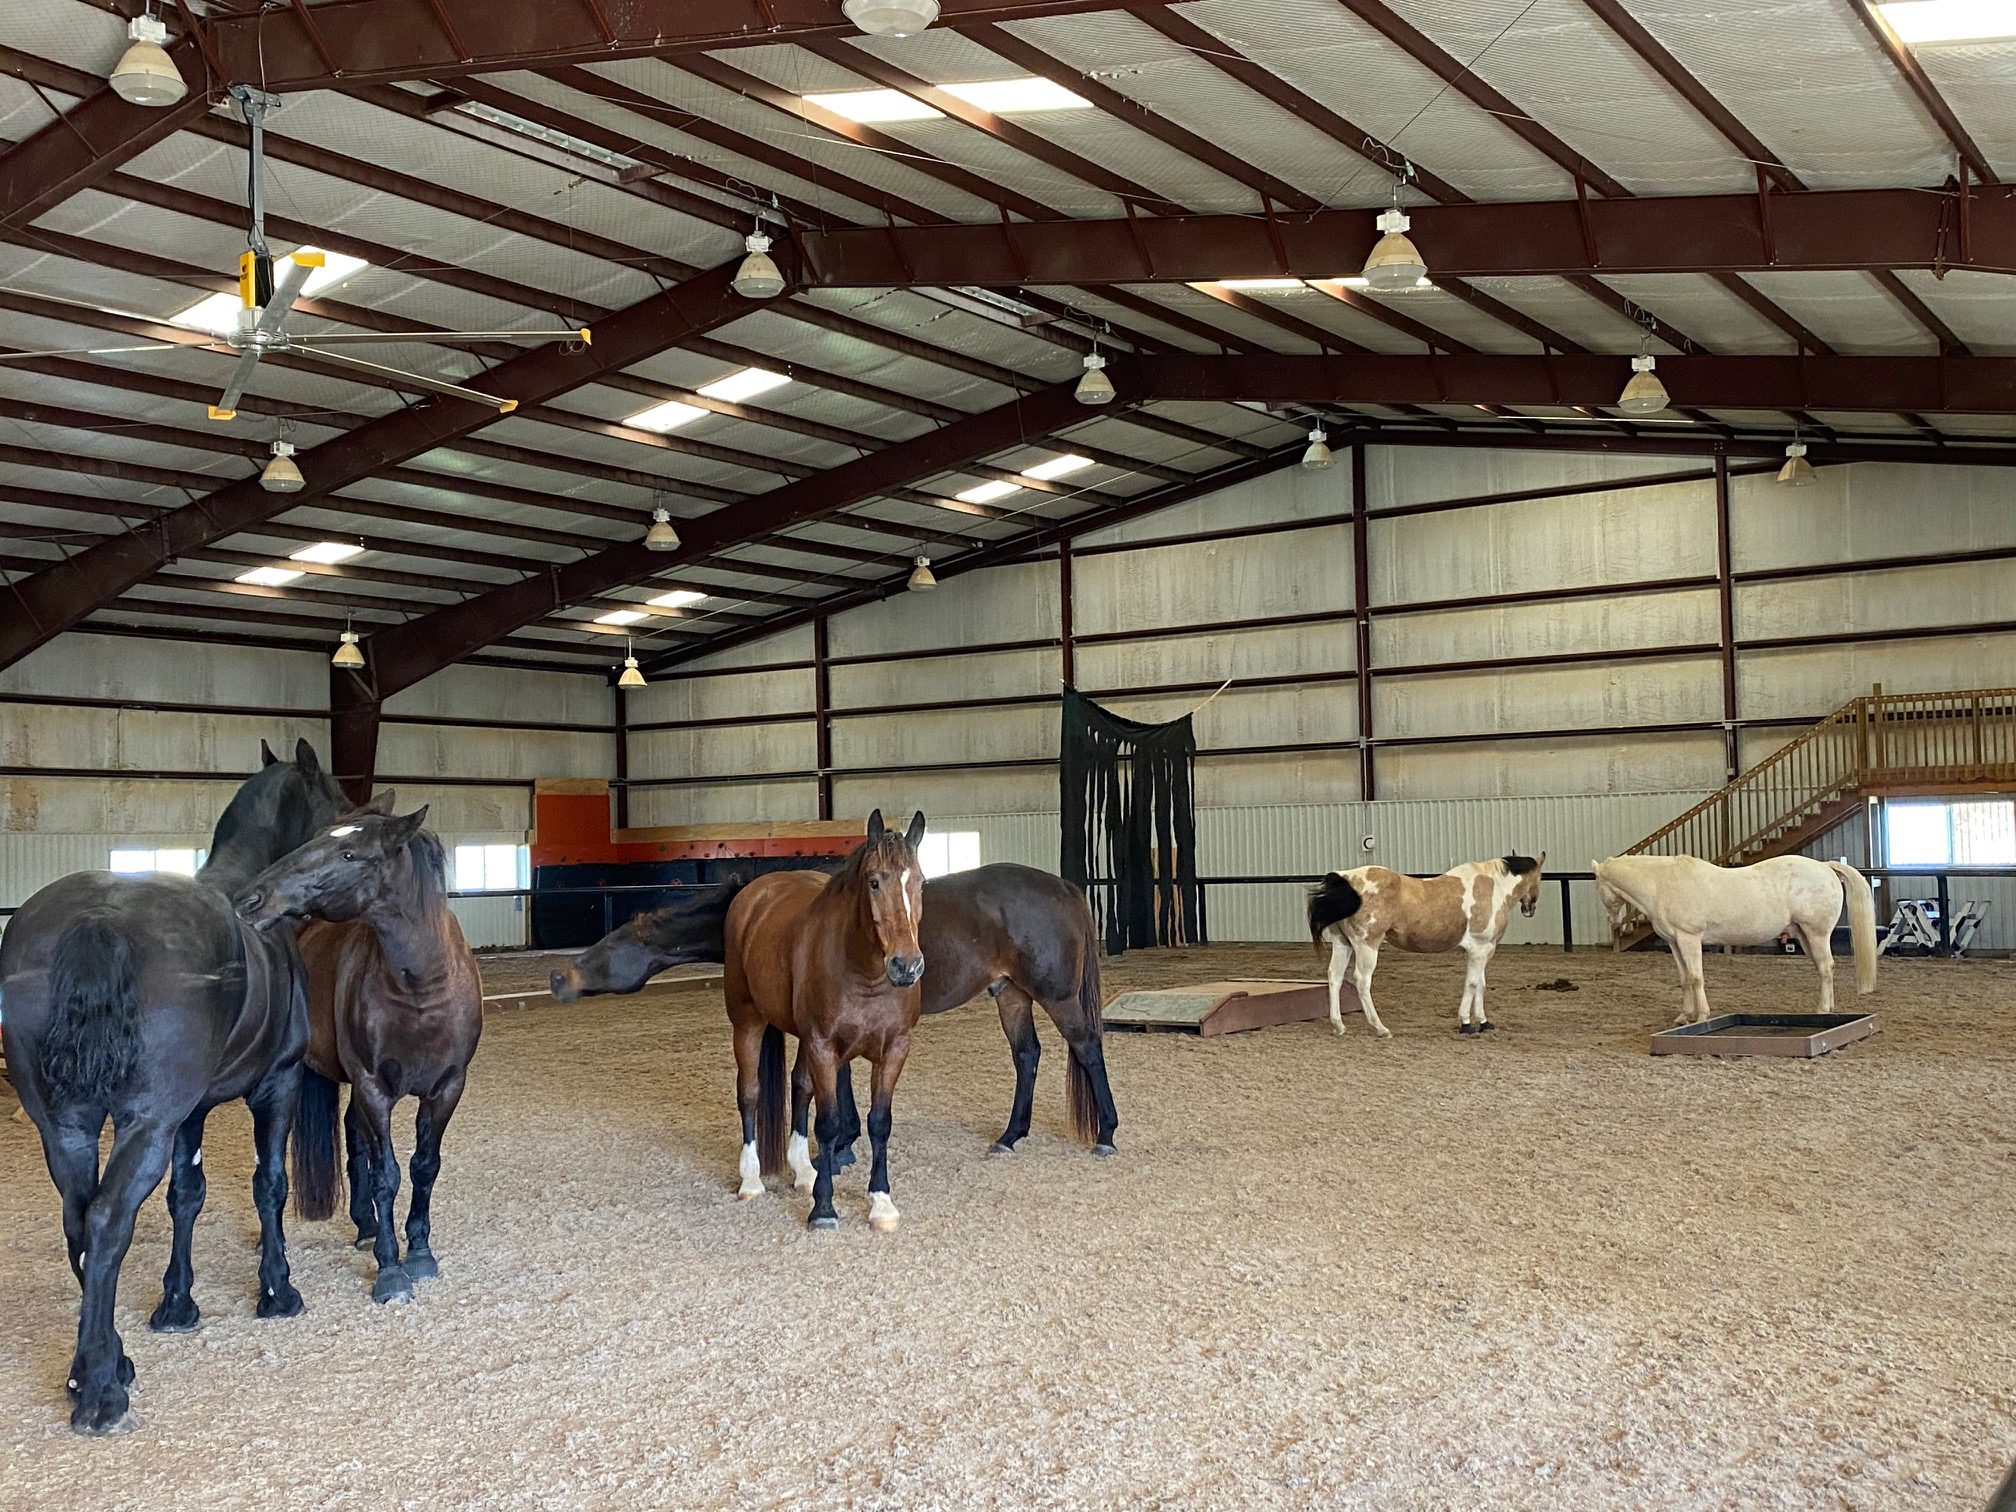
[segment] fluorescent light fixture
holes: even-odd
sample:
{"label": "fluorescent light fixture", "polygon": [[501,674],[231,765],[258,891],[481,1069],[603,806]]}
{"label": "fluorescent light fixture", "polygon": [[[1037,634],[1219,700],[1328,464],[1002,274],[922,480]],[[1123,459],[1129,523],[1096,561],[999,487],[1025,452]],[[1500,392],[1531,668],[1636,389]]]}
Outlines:
{"label": "fluorescent light fixture", "polygon": [[664,433],[691,423],[708,413],[703,409],[677,400],[669,400],[628,417],[623,423],[629,426],[657,433]]}
{"label": "fluorescent light fixture", "polygon": [[289,554],[289,560],[325,565],[340,563],[362,552],[364,548],[357,543],[330,541],[316,543]]}
{"label": "fluorescent light fixture", "polygon": [[1974,41],[2016,37],[2016,9],[2006,0],[1896,0],[1875,7],[1903,42],[1911,45]]}
{"label": "fluorescent light fixture", "polygon": [[633,624],[649,617],[643,610],[613,610],[595,617],[593,623],[618,626]]}
{"label": "fluorescent light fixture", "polygon": [[170,323],[189,329],[217,333],[236,330],[237,313],[242,307],[242,302],[238,294],[216,293],[169,317]]}
{"label": "fluorescent light fixture", "polygon": [[954,495],[959,501],[980,504],[989,503],[1021,491],[1019,485],[1004,481],[989,481],[964,490]]}
{"label": "fluorescent light fixture", "polygon": [[1094,465],[1092,459],[1075,454],[1062,454],[1021,470],[1020,476],[1040,481],[1050,481]]}
{"label": "fluorescent light fixture", "polygon": [[1219,287],[1240,291],[1263,290],[1288,290],[1302,288],[1304,280],[1293,277],[1260,277],[1212,280]]}
{"label": "fluorescent light fixture", "polygon": [[[1370,287],[1370,281],[1361,274],[1344,277],[1317,280],[1319,282],[1352,289],[1364,289]],[[1433,289],[1435,285],[1431,279],[1422,276],[1414,285],[1414,289]]]}
{"label": "fluorescent light fixture", "polygon": [[673,590],[651,598],[646,601],[649,606],[656,608],[670,609],[685,608],[702,602],[707,598],[706,594],[690,590]]}
{"label": "fluorescent light fixture", "polygon": [[252,569],[238,575],[234,580],[239,583],[256,586],[277,587],[290,583],[304,575],[301,570],[276,566],[269,566]]}
{"label": "fluorescent light fixture", "polygon": [[787,376],[759,368],[749,367],[702,386],[697,391],[704,396],[730,402],[739,402],[793,382]]}
{"label": "fluorescent light fixture", "polygon": [[1049,79],[1032,76],[938,86],[946,93],[994,115],[1028,111],[1090,108],[1091,102]]}
{"label": "fluorescent light fixture", "polygon": [[454,107],[455,111],[620,171],[639,166],[639,160],[611,150],[567,132],[476,101],[465,101]]}
{"label": "fluorescent light fixture", "polygon": [[857,123],[868,124],[941,118],[943,113],[895,89],[867,89],[803,95],[806,103],[832,112]]}

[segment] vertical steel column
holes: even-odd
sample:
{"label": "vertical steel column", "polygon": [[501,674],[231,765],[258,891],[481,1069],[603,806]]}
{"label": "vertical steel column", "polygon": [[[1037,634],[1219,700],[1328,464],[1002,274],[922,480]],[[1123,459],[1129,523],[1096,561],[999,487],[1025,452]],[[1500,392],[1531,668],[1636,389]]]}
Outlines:
{"label": "vertical steel column", "polygon": [[830,674],[827,617],[821,616],[813,621],[814,670],[815,755],[818,819],[829,820],[833,817],[832,753],[830,707]]}
{"label": "vertical steel column", "polygon": [[1074,600],[1073,556],[1070,539],[1060,541],[1059,560],[1059,588],[1061,657],[1060,662],[1061,677],[1065,684],[1075,686]]}
{"label": "vertical steel column", "polygon": [[1714,458],[1714,477],[1719,623],[1718,637],[1722,687],[1722,713],[1725,756],[1725,780],[1733,780],[1741,771],[1736,723],[1738,717],[1733,604],[1733,557],[1731,536],[1730,479],[1728,460],[1724,454]]}
{"label": "vertical steel column", "polygon": [[1355,442],[1351,447],[1351,517],[1354,587],[1355,648],[1360,795],[1362,801],[1376,800],[1376,775],[1373,745],[1373,684],[1371,642],[1369,562],[1365,444]]}
{"label": "vertical steel column", "polygon": [[620,829],[630,827],[630,810],[628,734],[627,695],[625,689],[613,689],[615,704],[615,732],[614,765],[615,786],[614,817],[616,827]]}

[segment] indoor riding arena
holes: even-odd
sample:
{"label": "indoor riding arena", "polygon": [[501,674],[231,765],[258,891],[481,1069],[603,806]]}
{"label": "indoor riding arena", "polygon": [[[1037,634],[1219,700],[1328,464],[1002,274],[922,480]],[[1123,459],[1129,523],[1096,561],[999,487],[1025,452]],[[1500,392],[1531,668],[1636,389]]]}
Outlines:
{"label": "indoor riding arena", "polygon": [[2016,3],[1952,0],[0,0],[0,1507],[36,1512],[402,1508],[591,1512],[772,1508],[1454,1512],[2016,1512]]}

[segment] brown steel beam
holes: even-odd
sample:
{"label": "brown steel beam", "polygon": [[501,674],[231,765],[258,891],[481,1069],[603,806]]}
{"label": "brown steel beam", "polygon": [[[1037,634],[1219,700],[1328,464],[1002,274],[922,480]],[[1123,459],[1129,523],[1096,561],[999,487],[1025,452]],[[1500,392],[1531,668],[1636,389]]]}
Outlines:
{"label": "brown steel beam", "polygon": [[1938,126],[1977,182],[1991,186],[1999,181],[1987,158],[1913,54],[1871,0],[1850,0],[1851,5],[1905,80],[1934,123]]}
{"label": "brown steel beam", "polygon": [[1733,781],[1741,767],[1737,742],[1738,690],[1734,620],[1733,549],[1731,510],[1730,470],[1727,457],[1716,457],[1713,469],[1717,563],[1718,653],[1721,676],[1721,697],[1725,754],[1725,778]]}
{"label": "brown steel beam", "polygon": [[[26,224],[55,208],[71,196],[98,183],[126,163],[204,116],[210,106],[204,87],[202,60],[186,41],[171,48],[168,57],[188,81],[193,75],[196,86],[177,104],[158,108],[130,104],[94,78],[87,98],[0,156],[0,224]],[[6,72],[21,74],[9,61],[0,63]]]}
{"label": "brown steel beam", "polygon": [[[152,575],[175,556],[294,509],[494,422],[498,409],[475,401],[438,399],[430,403],[400,410],[314,448],[301,457],[308,487],[292,495],[265,492],[254,478],[238,482],[161,518],[153,529],[114,538],[22,583],[14,591],[15,612],[0,627],[0,667],[10,665],[105,602]],[[556,347],[531,351],[475,380],[489,392],[536,403],[677,345],[687,336],[745,315],[751,303],[731,289],[732,263],[651,296],[599,325],[594,345],[578,352]],[[786,246],[781,261],[789,277],[796,260]]]}
{"label": "brown steel beam", "polygon": [[1351,521],[1353,580],[1354,662],[1359,761],[1359,797],[1363,802],[1376,800],[1376,765],[1372,743],[1375,727],[1372,640],[1368,489],[1365,445],[1361,442],[1349,447],[1352,510]]}

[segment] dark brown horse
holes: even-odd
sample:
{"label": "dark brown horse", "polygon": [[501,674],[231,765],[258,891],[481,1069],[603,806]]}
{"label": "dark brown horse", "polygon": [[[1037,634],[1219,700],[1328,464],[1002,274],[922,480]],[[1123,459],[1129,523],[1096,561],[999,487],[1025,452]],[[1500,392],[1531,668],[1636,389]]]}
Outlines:
{"label": "dark brown horse", "polygon": [[[255,878],[239,900],[242,916],[264,925],[284,915],[324,920],[300,933],[300,948],[308,972],[310,1032],[293,1151],[298,1210],[307,1219],[331,1216],[340,1185],[334,1156],[338,1082],[351,1085],[346,1117],[351,1214],[360,1247],[371,1244],[378,1268],[372,1294],[379,1302],[410,1295],[414,1281],[439,1274],[431,1246],[430,1210],[443,1135],[456,1110],[481,1030],[482,1006],[479,970],[447,901],[444,853],[438,838],[421,827],[427,810],[389,819],[390,793]],[[392,1217],[400,1176],[391,1131],[391,1109],[407,1095],[418,1099],[403,1263]]]}
{"label": "dark brown horse", "polygon": [[[1040,1050],[1030,1005],[1038,1002],[1060,1031],[1070,1049],[1069,1100],[1075,1131],[1101,1155],[1111,1155],[1118,1120],[1104,1062],[1101,980],[1096,929],[1083,895],[1059,878],[1035,868],[1001,862],[926,882],[920,938],[926,962],[920,1011],[927,1016],[961,1006],[984,989],[995,997],[1016,1066],[1016,1088],[1008,1124],[993,1148],[1010,1151],[1028,1131]],[[551,975],[553,996],[569,1004],[587,995],[637,992],[658,972],[677,964],[724,959],[723,926],[730,902],[742,883],[695,888],[671,906],[636,916]],[[853,1160],[849,1148],[859,1132],[849,1070],[843,1066],[838,1079],[843,1166]],[[801,1055],[794,1081],[794,1130],[806,1134],[803,1100],[809,1088],[809,1070]],[[794,1161],[801,1181],[809,1181],[810,1166]]]}
{"label": "dark brown horse", "polygon": [[784,1165],[783,1035],[798,1036],[817,1106],[820,1147],[809,1226],[838,1228],[831,1192],[842,1128],[836,1086],[840,1067],[858,1057],[868,1059],[875,1070],[868,1130],[872,1151],[869,1222],[879,1230],[897,1226],[886,1163],[893,1097],[918,1016],[925,961],[917,938],[924,880],[915,849],[925,830],[924,814],[915,814],[906,834],[885,829],[879,809],[868,820],[867,837],[830,877],[813,871],[776,872],[754,879],[733,898],[725,922],[724,991],[734,1039],[743,1138],[738,1196],[748,1200],[763,1193],[762,1174],[780,1172]]}
{"label": "dark brown horse", "polygon": [[[48,1169],[62,1197],[62,1221],[71,1268],[83,1288],[76,1347],[68,1378],[74,1430],[94,1434],[114,1431],[125,1419],[133,1368],[114,1324],[114,1299],[138,1208],[172,1166],[167,1201],[174,1229],[162,1300],[148,1322],[158,1333],[193,1330],[200,1316],[192,1295],[192,1228],[206,1197],[201,1144],[207,1115],[216,1105],[242,1096],[252,1109],[256,1164],[252,1187],[260,1222],[259,1317],[293,1316],[304,1304],[290,1280],[281,1221],[286,1192],[285,1142],[296,1104],[307,1025],[301,963],[290,929],[256,934],[234,918],[229,897],[244,880],[303,841],[348,806],[304,739],[289,764],[263,749],[264,768],[241,787],[217,823],[207,862],[195,878],[77,873],[40,890],[20,908],[0,941],[0,994],[5,1000],[4,1045],[15,1090],[42,1137]],[[100,1171],[100,1136],[108,1119],[115,1130],[110,1155]]]}

